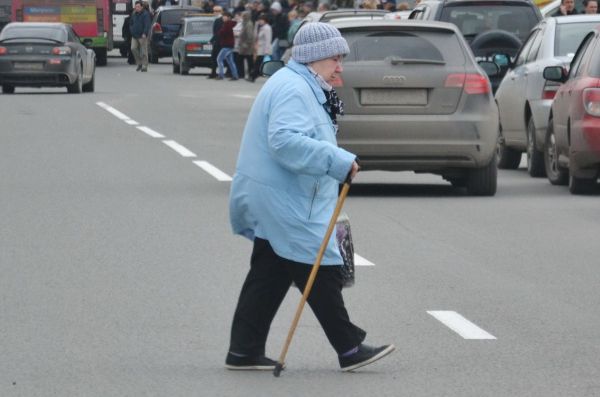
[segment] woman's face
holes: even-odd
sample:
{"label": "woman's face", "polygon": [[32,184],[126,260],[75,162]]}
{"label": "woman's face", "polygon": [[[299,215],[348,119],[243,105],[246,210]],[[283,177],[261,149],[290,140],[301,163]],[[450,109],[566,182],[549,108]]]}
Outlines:
{"label": "woman's face", "polygon": [[327,83],[331,84],[338,79],[343,71],[342,63],[343,55],[338,55],[336,56],[317,61],[311,63],[310,65]]}

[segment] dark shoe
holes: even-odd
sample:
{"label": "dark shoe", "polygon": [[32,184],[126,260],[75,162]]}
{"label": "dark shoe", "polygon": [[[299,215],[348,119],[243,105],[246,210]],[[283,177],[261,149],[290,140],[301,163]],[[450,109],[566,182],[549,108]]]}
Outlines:
{"label": "dark shoe", "polygon": [[141,72],[147,72],[147,68],[145,67],[144,66],[141,70]]}
{"label": "dark shoe", "polygon": [[374,362],[386,356],[396,349],[394,345],[386,345],[379,347],[373,347],[363,344],[362,343],[359,347],[357,352],[347,357],[339,357],[339,361],[342,371],[351,371]]}
{"label": "dark shoe", "polygon": [[254,357],[239,357],[232,354],[228,353],[226,360],[225,367],[230,370],[263,370],[265,371],[274,370],[277,362],[264,356]]}
{"label": "dark shoe", "polygon": [[215,80],[224,80],[224,78],[219,76],[215,77]]}
{"label": "dark shoe", "polygon": [[214,75],[209,75],[208,74],[207,79],[214,79],[218,76]]}
{"label": "dark shoe", "polygon": [[233,77],[228,80],[233,81],[235,81],[239,79],[237,78],[233,78]]}
{"label": "dark shoe", "polygon": [[138,65],[136,69],[136,71],[141,71],[142,69],[142,65]]}
{"label": "dark shoe", "polygon": [[254,83],[255,82],[254,78],[249,77],[245,79],[246,81]]}

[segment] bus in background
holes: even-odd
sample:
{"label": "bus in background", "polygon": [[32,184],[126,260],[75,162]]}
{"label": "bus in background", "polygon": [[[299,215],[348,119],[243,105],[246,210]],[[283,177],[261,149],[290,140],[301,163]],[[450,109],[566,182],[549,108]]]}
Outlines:
{"label": "bus in background", "polygon": [[11,22],[11,8],[12,0],[0,0],[0,32],[6,24],[10,22]]}
{"label": "bus in background", "polygon": [[111,0],[112,24],[113,47],[119,49],[121,56],[126,57],[128,53],[128,44],[123,37],[122,30],[123,32],[123,25],[127,17],[131,15],[135,1],[136,0]]}
{"label": "bus in background", "polygon": [[91,48],[95,51],[97,65],[104,66],[107,62],[107,52],[113,49],[112,34],[112,22],[110,0],[12,0],[12,20],[18,22],[59,22],[71,24],[76,33],[83,39],[92,39]]}

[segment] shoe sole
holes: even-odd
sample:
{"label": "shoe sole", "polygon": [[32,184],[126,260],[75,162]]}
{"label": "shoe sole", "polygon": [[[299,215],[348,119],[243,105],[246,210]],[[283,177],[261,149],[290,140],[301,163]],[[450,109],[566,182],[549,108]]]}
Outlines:
{"label": "shoe sole", "polygon": [[242,371],[246,370],[251,371],[273,371],[275,368],[275,366],[258,366],[260,365],[252,366],[239,366],[227,365],[226,363],[225,368],[229,370],[235,370]]}
{"label": "shoe sole", "polygon": [[392,344],[382,351],[376,355],[362,362],[340,369],[344,372],[349,372],[372,363],[386,356],[395,350],[395,346]]}

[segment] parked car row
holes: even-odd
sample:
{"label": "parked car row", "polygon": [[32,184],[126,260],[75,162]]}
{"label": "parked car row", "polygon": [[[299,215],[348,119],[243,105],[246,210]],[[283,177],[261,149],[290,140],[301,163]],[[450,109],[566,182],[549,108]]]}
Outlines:
{"label": "parked car row", "polygon": [[[583,109],[579,102],[582,98],[575,99],[572,89],[565,92],[566,83],[575,76],[570,63],[575,61],[575,55],[584,37],[600,23],[600,15],[577,15],[565,17],[548,17],[534,28],[520,50],[515,60],[509,63],[509,69],[495,95],[500,115],[500,137],[498,146],[499,168],[511,169],[518,168],[523,151],[527,153],[527,168],[530,175],[534,177],[548,176],[549,180],[555,184],[566,183],[570,178],[571,191],[577,193],[588,191],[596,184],[591,182],[590,170],[586,171],[589,189],[582,188],[579,179],[585,178],[576,162],[569,161],[568,139],[558,141],[560,156],[556,156],[548,149],[548,145],[555,145],[548,139],[555,139],[559,134],[566,133],[567,139],[574,137],[573,126],[578,125],[572,118],[572,113],[564,120],[564,106]],[[559,120],[565,128],[556,126],[557,118],[555,107],[561,111]],[[554,67],[551,79],[545,78],[545,69]],[[570,177],[565,170],[573,169]],[[572,69],[567,76],[566,69]],[[592,121],[595,116],[588,114]],[[562,75],[557,70],[565,70]],[[553,128],[554,132],[548,135]]]}

